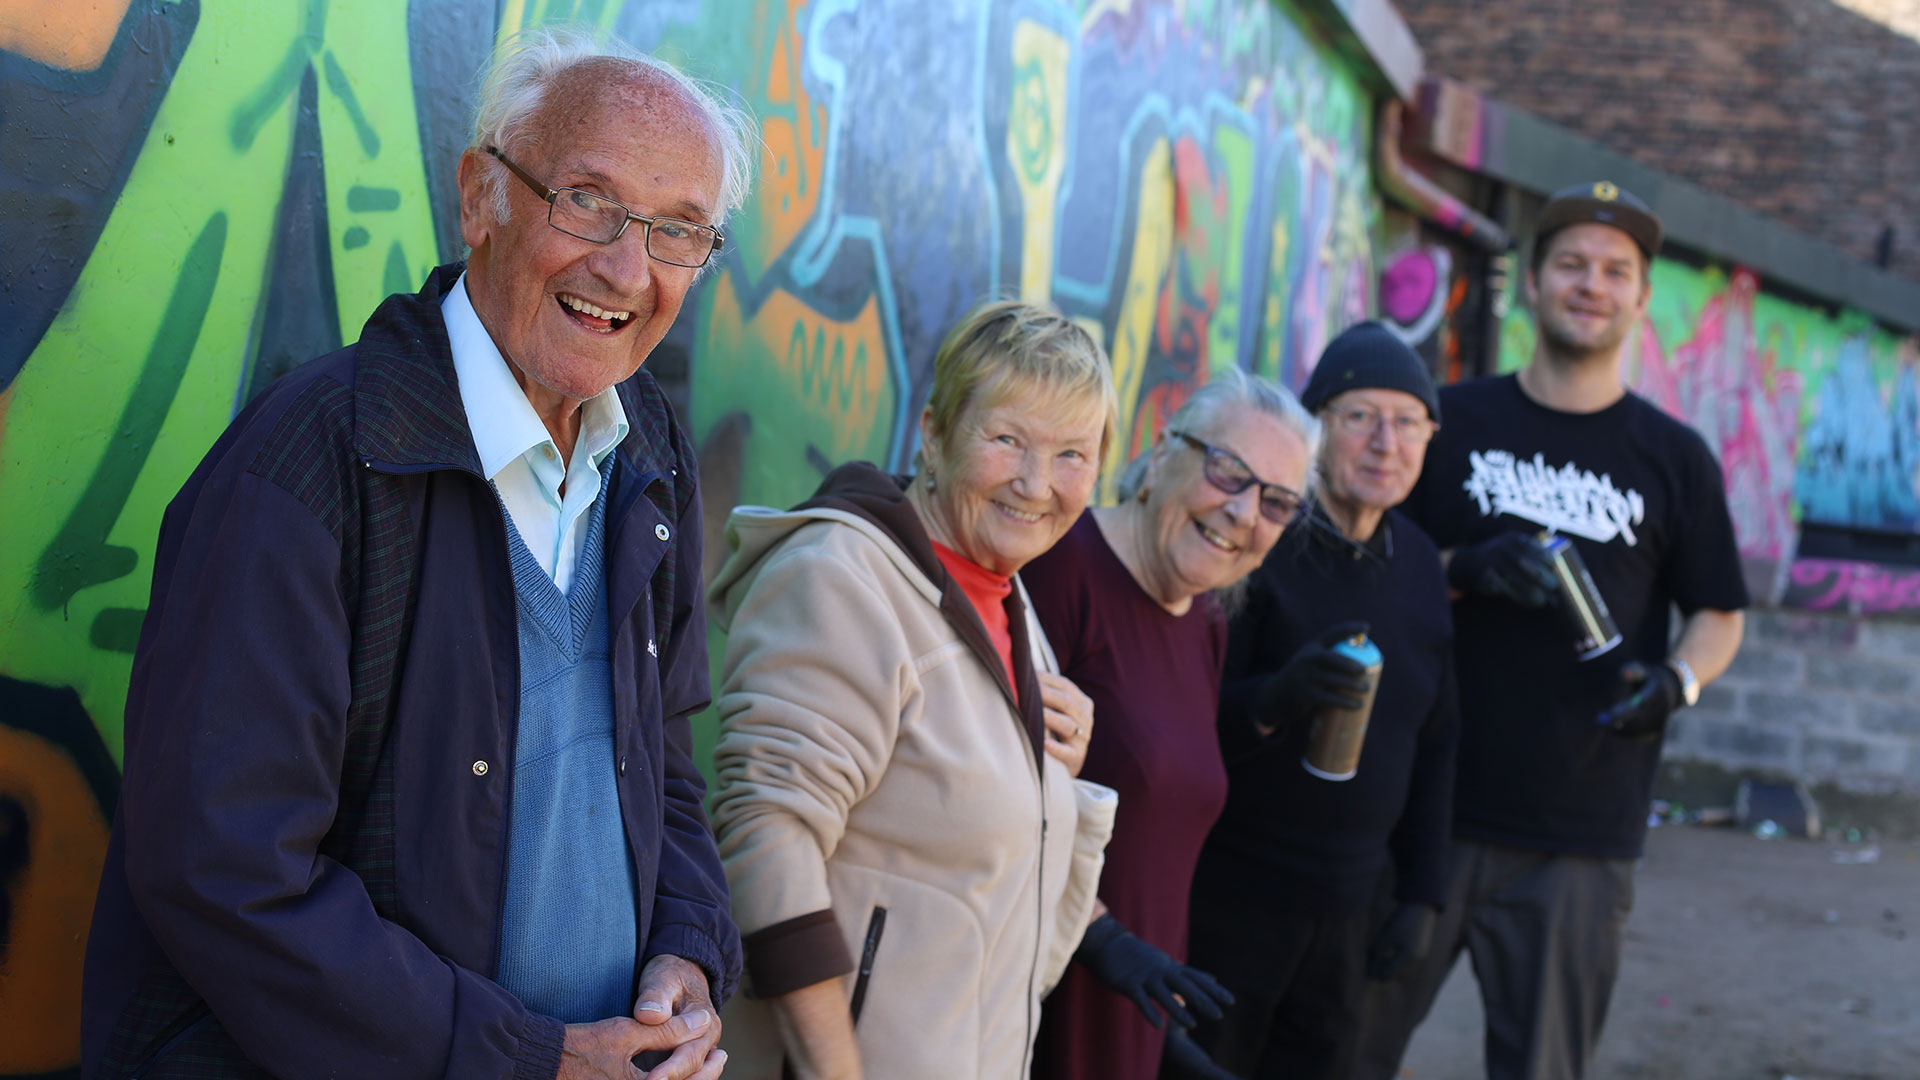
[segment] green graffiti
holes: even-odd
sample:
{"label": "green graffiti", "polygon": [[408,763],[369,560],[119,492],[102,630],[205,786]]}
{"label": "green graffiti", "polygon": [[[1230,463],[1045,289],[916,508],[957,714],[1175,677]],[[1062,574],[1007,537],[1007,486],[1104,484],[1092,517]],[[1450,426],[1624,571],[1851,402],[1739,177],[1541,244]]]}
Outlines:
{"label": "green graffiti", "polygon": [[290,44],[285,57],[265,83],[235,106],[230,124],[230,138],[235,149],[245,151],[251,148],[262,127],[270,120],[278,116],[286,103],[296,91],[309,66],[311,55],[309,41],[304,37],[298,37]]}
{"label": "green graffiti", "polygon": [[96,648],[112,652],[130,654],[135,652],[140,631],[146,612],[144,608],[106,608],[97,614],[89,629],[89,642]]}
{"label": "green graffiti", "polygon": [[789,340],[788,364],[799,372],[801,393],[807,400],[845,412],[857,405],[856,415],[865,415],[870,407],[866,386],[868,356],[865,342],[856,342],[851,367],[846,362],[846,340],[837,336],[828,352],[825,328],[816,325],[810,347],[804,324],[796,323]]}
{"label": "green graffiti", "polygon": [[348,210],[353,213],[386,212],[397,210],[401,204],[401,196],[398,191],[390,188],[378,188],[355,185],[348,189],[346,202]]}
{"label": "green graffiti", "polygon": [[338,63],[332,51],[328,51],[324,57],[324,67],[327,86],[338,98],[351,119],[363,151],[368,158],[379,157],[382,142],[360,106],[349,79]]}
{"label": "green graffiti", "polygon": [[413,292],[417,285],[409,268],[401,243],[395,240],[389,250],[383,273],[382,288],[387,294]]}
{"label": "green graffiti", "polygon": [[1219,274],[1219,304],[1209,324],[1208,354],[1210,366],[1241,365],[1240,338],[1244,315],[1241,301],[1253,189],[1255,145],[1248,133],[1232,125],[1218,124],[1213,128],[1214,156],[1219,165],[1218,183],[1225,187],[1224,217],[1218,222],[1220,249],[1217,265]]}
{"label": "green graffiti", "polygon": [[125,576],[138,564],[139,554],[130,548],[107,544],[107,536],[123,508],[173,402],[210,306],[227,238],[227,215],[218,211],[212,215],[185,256],[158,330],[128,401],[116,425],[113,440],[73,512],[40,557],[32,585],[33,602],[44,612],[59,609],[80,590]]}
{"label": "green graffiti", "polygon": [[295,94],[312,58],[323,46],[329,0],[309,0],[303,29],[290,44],[281,63],[258,89],[242,98],[233,110],[230,125],[230,137],[235,148],[244,151],[251,148],[262,127],[279,112],[285,103]]}

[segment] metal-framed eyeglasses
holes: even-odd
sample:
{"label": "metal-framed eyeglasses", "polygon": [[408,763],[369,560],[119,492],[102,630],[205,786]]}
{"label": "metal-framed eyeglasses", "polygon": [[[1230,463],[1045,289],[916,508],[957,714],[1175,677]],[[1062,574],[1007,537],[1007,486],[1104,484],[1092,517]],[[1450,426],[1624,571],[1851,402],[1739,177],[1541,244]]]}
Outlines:
{"label": "metal-framed eyeglasses", "polygon": [[1228,495],[1237,495],[1256,485],[1259,489],[1259,514],[1274,525],[1285,527],[1297,518],[1304,500],[1302,495],[1283,485],[1260,480],[1241,458],[1230,451],[1213,445],[1185,432],[1169,428],[1168,434],[1183,440],[1203,454],[1202,471],[1205,478],[1212,486]]}
{"label": "metal-framed eyeglasses", "polygon": [[549,205],[549,224],[561,232],[595,244],[610,244],[620,238],[631,221],[643,225],[645,249],[651,258],[667,264],[691,268],[703,267],[725,242],[721,233],[710,226],[671,217],[639,215],[617,201],[579,189],[546,187],[494,146],[485,149]]}
{"label": "metal-framed eyeglasses", "polygon": [[1390,415],[1368,405],[1350,405],[1330,410],[1329,419],[1338,430],[1347,435],[1370,437],[1384,425],[1402,443],[1413,446],[1427,444],[1440,427],[1429,416],[1408,414]]}

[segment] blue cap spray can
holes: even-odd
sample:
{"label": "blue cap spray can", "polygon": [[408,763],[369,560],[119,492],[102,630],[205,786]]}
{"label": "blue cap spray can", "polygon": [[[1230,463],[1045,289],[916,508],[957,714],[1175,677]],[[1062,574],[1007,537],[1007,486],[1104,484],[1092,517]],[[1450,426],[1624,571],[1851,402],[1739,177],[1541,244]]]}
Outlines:
{"label": "blue cap spray can", "polygon": [[1356,773],[1383,665],[1383,657],[1377,646],[1364,634],[1357,634],[1334,645],[1334,651],[1353,659],[1366,669],[1367,688],[1360,707],[1356,709],[1334,708],[1323,710],[1315,719],[1301,765],[1311,774],[1324,780],[1341,781],[1351,779]]}

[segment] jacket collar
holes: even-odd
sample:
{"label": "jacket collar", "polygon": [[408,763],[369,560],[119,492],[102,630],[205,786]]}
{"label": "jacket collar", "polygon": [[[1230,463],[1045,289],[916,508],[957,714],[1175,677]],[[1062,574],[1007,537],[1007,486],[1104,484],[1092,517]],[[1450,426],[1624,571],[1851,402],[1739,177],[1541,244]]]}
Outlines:
{"label": "jacket collar", "polygon": [[1346,536],[1327,514],[1323,506],[1316,498],[1307,502],[1298,523],[1308,534],[1315,545],[1329,552],[1342,554],[1354,558],[1372,556],[1375,561],[1386,562],[1393,560],[1392,512],[1384,513],[1372,536],[1364,544]]}
{"label": "jacket collar", "polygon": [[977,610],[938,557],[920,516],[908,500],[905,489],[911,478],[891,475],[866,462],[849,462],[828,473],[814,496],[794,509],[831,509],[856,515],[882,531],[909,556],[915,565],[941,590],[939,609],[961,640],[989,671],[1008,703],[1020,717],[1036,758],[1037,767],[1044,769],[1044,720],[1023,589],[1015,587],[1004,601],[1012,645],[1014,668],[1011,680]]}
{"label": "jacket collar", "polygon": [[[418,294],[391,294],[367,321],[356,349],[354,450],[361,460],[405,471],[452,468],[484,475],[462,400],[440,303],[457,283],[466,264],[454,263],[433,269]],[[631,427],[619,447],[620,455],[643,476],[670,474],[675,457],[663,415],[640,406],[631,383],[652,377],[643,371],[616,388]]]}

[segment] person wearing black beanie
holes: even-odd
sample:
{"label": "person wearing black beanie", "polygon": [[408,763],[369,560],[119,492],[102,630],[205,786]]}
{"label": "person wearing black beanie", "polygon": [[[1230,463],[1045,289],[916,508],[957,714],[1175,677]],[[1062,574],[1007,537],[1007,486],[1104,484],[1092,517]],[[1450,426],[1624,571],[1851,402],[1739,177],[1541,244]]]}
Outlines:
{"label": "person wearing black beanie", "polygon": [[[1192,892],[1190,961],[1219,977],[1236,997],[1221,1019],[1197,1027],[1194,1038],[1227,1070],[1249,1078],[1345,1078],[1355,1065],[1367,977],[1395,978],[1423,954],[1445,892],[1457,718],[1450,659],[1451,625],[1446,587],[1437,550],[1421,529],[1392,509],[1414,487],[1439,416],[1438,397],[1417,355],[1384,326],[1371,321],[1349,328],[1327,346],[1300,397],[1323,425],[1315,498],[1252,578],[1246,599],[1230,625],[1217,729],[1229,776],[1228,803],[1204,847]],[[1303,768],[1302,757],[1317,713],[1364,694],[1363,668],[1334,647],[1357,632],[1369,635],[1384,656],[1378,690],[1357,771],[1349,780],[1332,780]]]}
{"label": "person wearing black beanie", "polygon": [[1327,345],[1302,391],[1299,400],[1309,411],[1318,413],[1329,400],[1349,390],[1371,388],[1400,391],[1417,399],[1425,408],[1429,419],[1437,426],[1441,421],[1439,396],[1426,367],[1414,350],[1383,324],[1373,319],[1350,326]]}

